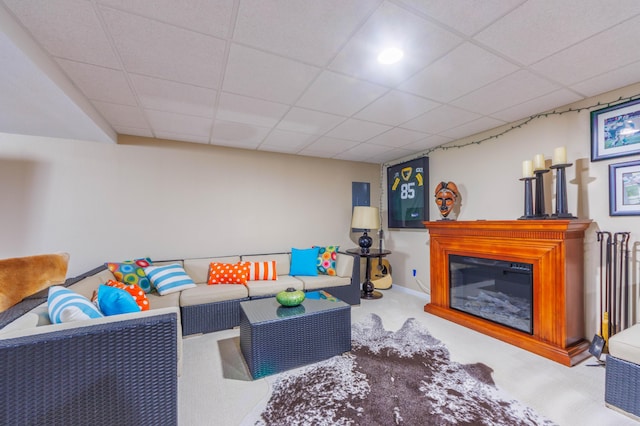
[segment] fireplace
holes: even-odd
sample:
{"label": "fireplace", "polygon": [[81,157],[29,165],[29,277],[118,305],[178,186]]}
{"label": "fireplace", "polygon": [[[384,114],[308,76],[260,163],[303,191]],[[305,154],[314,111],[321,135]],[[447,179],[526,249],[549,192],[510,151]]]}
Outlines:
{"label": "fireplace", "polygon": [[[591,220],[552,220],[470,221],[443,221],[423,222],[430,234],[430,302],[425,306],[424,311],[452,321],[568,366],[572,366],[588,357],[589,342],[584,338],[584,297],[583,280],[584,234]],[[480,297],[488,299],[487,295],[494,296],[494,305],[504,301],[516,306],[516,299],[529,299],[530,319],[517,324],[510,320],[499,320],[471,309],[464,304]],[[512,307],[505,303],[506,309],[515,311],[518,306]]]}
{"label": "fireplace", "polygon": [[455,309],[533,335],[533,320],[532,316],[533,294],[533,265],[528,263],[511,262],[499,260],[467,256],[449,255],[449,274],[450,308]]}

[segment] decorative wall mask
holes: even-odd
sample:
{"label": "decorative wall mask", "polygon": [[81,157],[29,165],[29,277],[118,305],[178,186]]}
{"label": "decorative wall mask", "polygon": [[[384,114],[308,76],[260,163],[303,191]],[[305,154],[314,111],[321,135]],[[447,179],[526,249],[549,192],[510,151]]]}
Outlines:
{"label": "decorative wall mask", "polygon": [[440,182],[435,189],[435,201],[442,219],[440,220],[455,220],[455,214],[451,214],[459,198],[459,192],[457,187],[454,182]]}

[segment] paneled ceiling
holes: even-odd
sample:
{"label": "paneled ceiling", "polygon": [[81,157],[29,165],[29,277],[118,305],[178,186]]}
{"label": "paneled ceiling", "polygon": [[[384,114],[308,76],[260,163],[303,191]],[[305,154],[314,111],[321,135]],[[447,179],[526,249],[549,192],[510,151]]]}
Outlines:
{"label": "paneled ceiling", "polygon": [[[0,0],[0,132],[112,141],[118,133],[257,150],[378,163],[409,156],[439,145],[640,81],[640,0],[102,0]],[[393,45],[404,49],[404,58],[394,65],[381,65],[375,60],[381,48]]]}

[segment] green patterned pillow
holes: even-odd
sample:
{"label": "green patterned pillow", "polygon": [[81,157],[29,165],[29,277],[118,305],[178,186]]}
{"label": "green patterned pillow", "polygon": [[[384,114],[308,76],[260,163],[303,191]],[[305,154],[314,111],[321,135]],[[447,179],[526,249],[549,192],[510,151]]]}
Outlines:
{"label": "green patterned pillow", "polygon": [[136,284],[146,293],[150,293],[152,289],[150,280],[146,275],[143,268],[151,266],[152,262],[150,258],[141,258],[133,260],[116,263],[114,262],[110,263],[106,263],[107,268],[113,273],[117,280],[126,284]]}

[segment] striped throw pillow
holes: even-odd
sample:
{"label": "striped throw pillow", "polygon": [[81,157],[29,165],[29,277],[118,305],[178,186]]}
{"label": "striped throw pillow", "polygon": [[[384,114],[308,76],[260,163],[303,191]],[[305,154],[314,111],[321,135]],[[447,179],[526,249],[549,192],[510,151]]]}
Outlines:
{"label": "striped throw pillow", "polygon": [[243,262],[248,264],[249,270],[248,280],[277,280],[276,261],[272,260],[273,261],[253,262]]}
{"label": "striped throw pillow", "polygon": [[49,288],[48,297],[48,311],[51,323],[53,324],[78,321],[103,317],[103,315],[99,310],[89,299],[66,288],[61,286],[53,286]]}
{"label": "striped throw pillow", "polygon": [[148,278],[149,277],[151,283],[157,290],[160,295],[165,295],[187,289],[196,287],[195,283],[179,264],[167,264],[169,265],[157,266],[149,266],[143,269]]}

